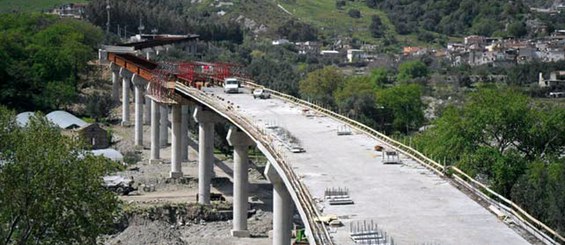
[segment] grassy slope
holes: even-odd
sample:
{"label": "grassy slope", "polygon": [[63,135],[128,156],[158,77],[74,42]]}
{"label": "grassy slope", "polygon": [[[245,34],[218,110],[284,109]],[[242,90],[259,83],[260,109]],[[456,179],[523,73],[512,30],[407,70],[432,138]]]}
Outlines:
{"label": "grassy slope", "polygon": [[[350,34],[354,37],[364,41],[374,43],[375,39],[371,37],[368,30],[371,20],[371,15],[378,15],[382,21],[388,28],[389,32],[396,34],[394,26],[391,23],[386,14],[382,11],[368,8],[362,1],[357,2],[346,1],[347,5],[342,10],[338,10],[335,5],[335,0],[296,0],[295,4],[284,1],[279,1],[279,3],[301,20],[321,28],[325,34],[333,36],[341,36]],[[351,18],[348,14],[349,9],[359,9],[362,17],[358,19]]]}
{"label": "grassy slope", "polygon": [[34,12],[52,8],[61,4],[70,3],[83,3],[88,1],[86,0],[0,0],[0,13],[10,12],[14,10],[24,12]]}
{"label": "grassy slope", "polygon": [[[398,35],[393,25],[385,12],[367,7],[364,1],[346,1],[346,5],[343,9],[338,10],[335,5],[336,0],[298,0],[292,1],[276,0],[277,3],[281,5],[290,12],[297,18],[320,28],[323,33],[331,37],[340,36],[351,36],[365,42],[377,44],[381,43],[380,40],[373,38],[370,34],[368,29],[373,15],[378,15],[385,26],[387,26],[387,32],[395,36],[399,46],[429,46],[429,44],[424,43],[416,39],[415,35]],[[348,14],[349,9],[356,9],[360,11],[362,17],[358,19],[351,18]]]}

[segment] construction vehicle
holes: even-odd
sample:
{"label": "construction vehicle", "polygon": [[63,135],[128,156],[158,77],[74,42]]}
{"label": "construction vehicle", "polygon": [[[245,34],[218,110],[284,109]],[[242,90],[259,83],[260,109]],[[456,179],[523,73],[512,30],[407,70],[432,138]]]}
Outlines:
{"label": "construction vehicle", "polygon": [[111,191],[115,192],[119,195],[127,195],[132,192],[137,190],[137,188],[134,188],[133,185],[134,182],[133,177],[129,178],[124,177],[122,176],[116,175],[114,176],[105,176],[103,177],[104,183],[104,187]]}

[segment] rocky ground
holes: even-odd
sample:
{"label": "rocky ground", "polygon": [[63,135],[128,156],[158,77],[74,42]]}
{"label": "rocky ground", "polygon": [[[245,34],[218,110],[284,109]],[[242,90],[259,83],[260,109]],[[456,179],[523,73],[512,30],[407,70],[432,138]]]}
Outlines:
{"label": "rocky ground", "polygon": [[[251,234],[251,238],[234,238],[229,234],[232,227],[231,220],[221,221],[207,221],[195,219],[180,223],[172,223],[166,220],[145,218],[136,216],[130,217],[128,226],[120,233],[103,237],[100,240],[102,244],[110,245],[125,244],[137,245],[150,244],[175,245],[196,244],[232,244],[236,245],[259,244],[271,244],[267,231],[272,229],[271,196],[272,187],[263,176],[260,169],[249,168],[250,186],[250,206],[254,214],[250,216],[248,224]],[[157,207],[166,204],[196,203],[196,195],[198,191],[198,165],[196,161],[198,157],[196,150],[197,144],[191,139],[191,147],[188,161],[182,163],[183,178],[179,180],[172,180],[168,178],[170,169],[170,144],[165,148],[161,150],[162,164],[150,164],[148,160],[150,141],[150,130],[148,125],[144,125],[144,148],[133,147],[133,127],[124,127],[119,125],[120,106],[112,111],[111,123],[108,127],[112,132],[114,141],[113,147],[136,159],[135,163],[127,166],[127,170],[116,174],[134,178],[135,182],[139,184],[139,191],[120,197],[128,206],[149,207]],[[232,198],[232,173],[233,165],[230,159],[222,155],[217,155],[214,170],[215,176],[212,181],[212,192],[221,194],[229,204]],[[133,105],[131,119],[135,118]]]}

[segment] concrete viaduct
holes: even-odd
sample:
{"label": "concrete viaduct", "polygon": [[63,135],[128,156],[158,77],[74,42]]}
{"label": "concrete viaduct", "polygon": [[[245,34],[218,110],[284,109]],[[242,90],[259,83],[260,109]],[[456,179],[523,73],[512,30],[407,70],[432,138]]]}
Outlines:
{"label": "concrete viaduct", "polygon": [[[119,99],[118,91],[122,86],[122,125],[134,125],[135,144],[141,146],[143,141],[142,127],[143,123],[151,125],[150,163],[161,161],[160,149],[167,141],[167,132],[170,125],[172,146],[170,178],[183,177],[181,162],[188,158],[188,121],[195,120],[198,124],[198,203],[210,204],[210,189],[214,155],[214,123],[226,121],[233,125],[226,136],[229,144],[234,147],[233,237],[250,236],[247,227],[248,197],[248,147],[256,146],[269,160],[265,173],[273,187],[273,245],[289,244],[291,237],[292,214],[295,206],[304,224],[309,244],[530,244],[506,223],[510,222],[522,232],[546,244],[558,244],[564,241],[562,237],[515,205],[455,168],[448,169],[407,146],[391,139],[361,124],[302,100],[270,90],[273,96],[271,100],[256,100],[247,92],[236,94],[226,94],[218,87],[225,76],[238,76],[235,68],[224,64],[193,63],[184,65],[159,64],[118,49],[108,48],[100,57],[111,66],[113,84],[112,97]],[[321,221],[328,213],[337,216],[344,226],[335,228]],[[135,120],[130,122],[129,100],[130,86],[134,86]],[[294,154],[290,138],[300,140],[300,145],[306,152]],[[391,156],[373,150],[374,145],[380,145],[396,154]],[[246,91],[260,86],[242,77]],[[487,204],[485,208],[461,192],[458,188]],[[395,157],[396,161],[402,161],[403,165],[390,165],[382,164]],[[330,201],[345,201],[344,205],[331,205]],[[485,195],[478,188],[492,193]],[[343,136],[337,136],[340,131],[346,132]],[[282,133],[274,128],[285,129]],[[172,119],[169,126],[169,113]]]}

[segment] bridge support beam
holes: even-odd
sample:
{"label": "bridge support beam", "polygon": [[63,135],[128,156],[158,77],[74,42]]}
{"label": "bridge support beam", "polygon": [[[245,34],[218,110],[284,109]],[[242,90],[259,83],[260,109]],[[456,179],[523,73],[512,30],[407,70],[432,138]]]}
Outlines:
{"label": "bridge support beam", "polygon": [[233,178],[234,182],[233,189],[233,228],[231,231],[232,236],[237,237],[249,237],[250,234],[247,227],[248,199],[248,151],[249,147],[255,145],[255,142],[244,133],[235,127],[231,127],[228,132],[227,140],[230,145],[234,147],[234,167]]}
{"label": "bridge support beam", "polygon": [[160,107],[161,107],[157,101],[153,100],[151,100],[151,104],[152,108],[151,113],[151,146],[150,159],[150,163],[156,163],[160,162],[160,136],[159,138],[160,130]]}
{"label": "bridge support beam", "polygon": [[160,116],[160,146],[163,148],[167,146],[168,142],[168,127],[169,123],[168,118],[169,110],[167,105],[162,103],[161,107]]}
{"label": "bridge support beam", "polygon": [[184,161],[188,161],[188,144],[189,146],[188,137],[188,132],[189,112],[189,106],[187,105],[182,105],[181,112],[181,160]]}
{"label": "bridge support beam", "polygon": [[122,126],[128,126],[129,124],[130,111],[129,104],[129,100],[130,82],[131,76],[126,75],[127,71],[123,68],[122,69],[119,74],[123,77],[122,82],[122,123],[121,121]]}
{"label": "bridge support beam", "polygon": [[283,181],[272,164],[268,162],[265,172],[268,179],[273,185],[273,237],[272,235],[273,245],[288,245],[291,240],[292,218],[293,212],[292,199]]}
{"label": "bridge support beam", "polygon": [[179,178],[183,176],[181,162],[181,137],[182,139],[181,130],[181,105],[174,104],[171,111],[172,117],[172,131],[171,136],[172,134],[171,141],[172,141],[171,148],[171,167],[170,178]]}
{"label": "bridge support beam", "polygon": [[213,151],[214,149],[214,123],[218,120],[213,112],[203,110],[203,107],[196,107],[193,117],[199,125],[199,181],[198,202],[201,204],[210,204],[210,192],[211,176],[213,171],[214,159]]}

